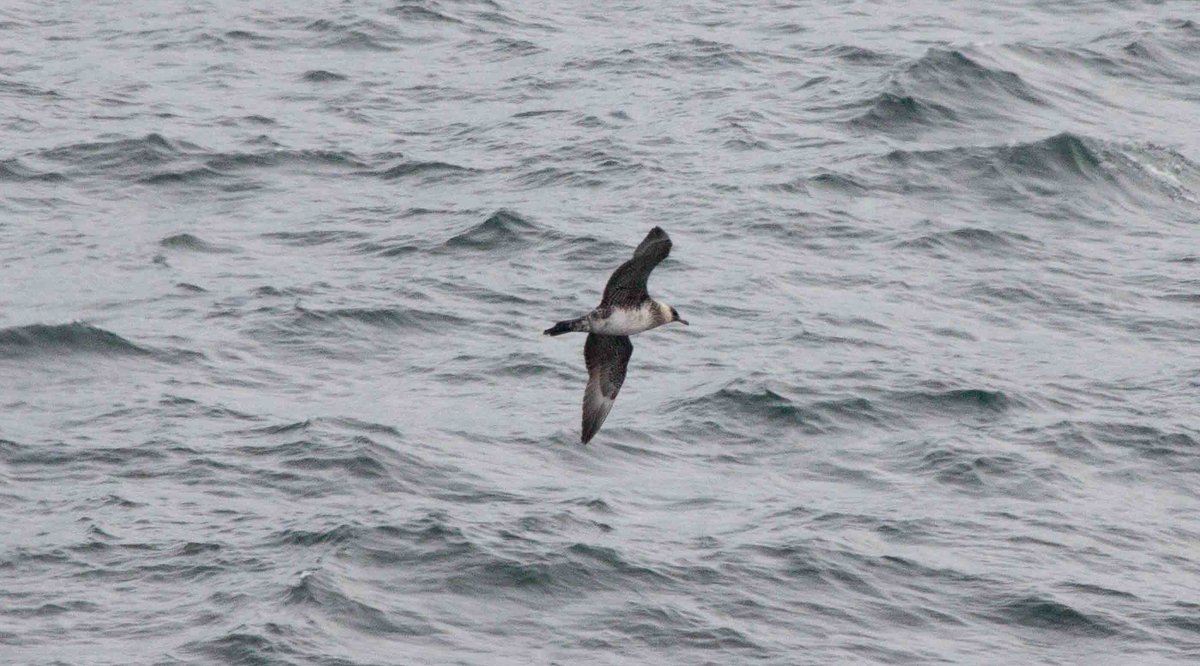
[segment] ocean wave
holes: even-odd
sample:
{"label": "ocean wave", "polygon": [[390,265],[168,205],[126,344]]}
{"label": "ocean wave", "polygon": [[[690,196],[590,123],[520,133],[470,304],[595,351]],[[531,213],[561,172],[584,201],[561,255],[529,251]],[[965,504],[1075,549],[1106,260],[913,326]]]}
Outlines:
{"label": "ocean wave", "polygon": [[369,422],[347,417],[323,417],[282,423],[239,431],[239,434],[254,436],[275,435],[312,430],[317,431],[347,432],[360,434],[364,433],[391,438],[402,438],[401,432],[393,426],[385,424]]}
{"label": "ocean wave", "polygon": [[[207,462],[223,466],[224,474],[234,474],[259,487],[280,492],[290,496],[310,494],[320,496],[343,492],[348,487],[361,487],[367,492],[402,493],[437,497],[473,487],[473,476],[448,464],[426,459],[411,442],[392,426],[347,418],[315,418],[230,431],[243,442],[234,449],[232,455],[208,456]],[[356,538],[357,526],[336,526],[331,530],[310,531],[309,527],[291,528],[280,536],[301,545],[307,541],[339,541]]]}
{"label": "ocean wave", "polygon": [[747,51],[732,44],[708,39],[691,38],[642,44],[621,49],[609,55],[570,59],[564,63],[563,69],[590,72],[600,70],[609,70],[619,72],[624,75],[635,73],[639,75],[665,77],[664,70],[710,72],[753,69],[755,62],[782,60],[792,62],[798,60],[790,56],[759,51]]}
{"label": "ocean wave", "polygon": [[921,151],[895,150],[886,155],[887,174],[882,174],[891,184],[877,183],[873,185],[903,192],[940,192],[961,188],[963,184],[997,204],[1030,207],[1042,214],[1092,220],[1125,211],[1141,212],[1153,205],[1173,206],[1180,201],[1198,201],[1196,188],[1200,186],[1200,167],[1172,150],[1146,145],[1120,145],[1066,133],[1035,141],[1008,145]]}
{"label": "ocean wave", "polygon": [[[522,188],[537,189],[560,186],[586,188],[597,188],[617,182],[625,183],[648,170],[661,173],[661,167],[646,164],[630,158],[626,151],[614,149],[610,141],[604,140],[545,154],[533,155],[521,161],[518,166],[505,169],[510,175],[509,182]],[[594,116],[571,114],[572,125],[585,127],[601,126],[606,122]],[[746,133],[735,129],[742,139]],[[726,131],[722,128],[714,131]]]}
{"label": "ocean wave", "polygon": [[670,407],[670,411],[681,411],[710,419],[719,414],[725,419],[745,420],[752,419],[760,424],[797,429],[805,434],[816,435],[826,432],[830,426],[829,420],[815,411],[808,409],[770,387],[738,381],[703,396],[674,401]]}
{"label": "ocean wave", "polygon": [[880,66],[893,64],[900,59],[896,56],[858,45],[846,44],[831,44],[813,49],[813,54],[819,57],[831,57],[843,62],[857,65]]}
{"label": "ocean wave", "polygon": [[317,19],[304,26],[306,30],[323,35],[316,45],[325,48],[355,51],[359,50],[372,51],[394,51],[403,41],[403,35],[394,27],[379,21],[368,19],[360,19],[342,22],[329,19]]}
{"label": "ocean wave", "polygon": [[262,234],[261,237],[282,242],[289,245],[302,246],[318,246],[330,244],[335,244],[347,241],[360,241],[370,237],[365,232],[348,229],[319,229],[306,231],[270,232]]}
{"label": "ocean wave", "polygon": [[864,194],[868,187],[850,175],[831,171],[823,171],[808,178],[807,183],[815,189],[828,190],[852,194]]}
{"label": "ocean wave", "polygon": [[212,660],[216,663],[227,664],[253,664],[270,663],[263,655],[275,655],[277,659],[300,658],[306,656],[291,643],[303,643],[302,637],[292,630],[274,623],[267,623],[257,630],[244,624],[217,637],[188,641],[178,648],[181,652]]}
{"label": "ocean wave", "polygon": [[970,450],[939,446],[922,455],[914,471],[920,474],[932,475],[936,480],[942,483],[974,489],[983,489],[996,480],[1003,480],[1007,477],[1025,477],[1029,462],[1018,456],[990,454],[981,454]]}
{"label": "ocean wave", "polygon": [[941,388],[935,385],[923,390],[894,391],[886,393],[888,401],[904,407],[906,411],[919,410],[931,414],[954,415],[979,415],[984,416],[1004,413],[1012,409],[1024,406],[1024,402],[1002,391],[973,388]]}
{"label": "ocean wave", "polygon": [[560,25],[551,20],[543,21],[536,20],[528,14],[506,8],[494,0],[471,0],[467,5],[479,5],[471,11],[474,19],[491,31],[507,34],[517,32],[560,33],[564,30]]}
{"label": "ocean wave", "polygon": [[1075,424],[1086,438],[1097,444],[1132,450],[1147,458],[1163,460],[1165,464],[1182,465],[1189,468],[1200,469],[1200,461],[1195,461],[1194,456],[1200,452],[1200,431],[1194,430],[1190,431],[1184,427],[1160,427],[1132,422],[1110,421],[1083,421]]}
{"label": "ocean wave", "polygon": [[422,252],[428,249],[426,245],[415,241],[409,237],[400,237],[402,238],[384,239],[377,241],[367,241],[355,244],[353,248],[355,252],[390,258],[403,257]]}
{"label": "ocean wave", "polygon": [[351,477],[372,480],[388,478],[388,469],[378,455],[379,451],[367,438],[362,438],[356,447],[351,447],[348,451],[345,446],[336,451],[323,452],[321,447],[313,451],[303,450],[309,448],[300,443],[291,443],[277,450],[288,452],[281,456],[281,466],[286,469],[300,470],[310,473],[342,472]]}
{"label": "ocean wave", "polygon": [[297,306],[292,309],[289,325],[297,330],[328,329],[331,325],[362,324],[374,327],[410,329],[429,331],[444,331],[448,327],[456,327],[466,325],[466,321],[457,315],[446,313],[399,307],[375,308],[344,308],[322,309]]}
{"label": "ocean wave", "polygon": [[987,67],[958,50],[931,48],[919,58],[902,65],[882,82],[883,91],[848,108],[864,109],[848,121],[850,127],[888,133],[895,132],[910,133],[918,129],[960,128],[1005,117],[1015,122],[1022,118],[1014,113],[1014,105],[1045,106],[1046,102],[1014,72]]}
{"label": "ocean wave", "polygon": [[101,465],[113,468],[118,476],[142,476],[146,473],[139,465],[161,465],[168,457],[168,451],[163,451],[158,442],[151,441],[141,446],[84,447],[61,444],[33,447],[18,445],[0,451],[6,461],[13,466],[58,468],[63,469],[79,469],[94,465]]}
{"label": "ocean wave", "polygon": [[154,350],[135,344],[112,332],[80,322],[67,324],[49,325],[37,324],[0,329],[0,358],[35,358],[45,356],[61,356],[65,354],[92,354],[118,356],[153,356]]}
{"label": "ocean wave", "polygon": [[336,82],[345,81],[349,78],[345,75],[325,70],[309,70],[302,75],[301,79],[307,82],[318,83]]}
{"label": "ocean wave", "polygon": [[379,608],[353,597],[349,590],[335,583],[333,576],[320,570],[303,572],[296,583],[288,587],[284,594],[283,603],[287,605],[304,605],[312,607],[327,615],[330,620],[373,636],[395,635],[409,637],[432,635],[440,632],[418,614],[409,610]]}
{"label": "ocean wave", "polygon": [[401,163],[375,170],[369,173],[385,180],[392,180],[414,176],[423,176],[431,178],[438,178],[451,174],[458,174],[462,175],[476,173],[476,169],[438,161],[406,161]]}
{"label": "ocean wave", "polygon": [[1059,588],[1075,592],[1080,592],[1091,595],[1094,595],[1106,598],[1116,598],[1132,600],[1139,598],[1135,595],[1124,591],[1098,585],[1086,583],[1067,582],[1060,585]]}
{"label": "ocean wave", "polygon": [[921,249],[955,249],[1004,253],[1016,247],[1034,244],[1032,239],[1022,234],[1004,231],[995,231],[974,227],[962,227],[953,230],[928,233],[911,240],[899,242],[897,247]]}
{"label": "ocean wave", "polygon": [[[233,152],[219,153],[205,157],[205,166],[221,173],[249,169],[284,167],[322,167],[353,170],[368,168],[368,163],[350,151],[307,149],[294,150],[281,148],[266,151],[248,152]],[[387,158],[391,155],[386,154],[379,157]]]}
{"label": "ocean wave", "polygon": [[630,563],[611,549],[597,550],[589,546],[576,544],[566,549],[540,553],[535,556],[521,553],[507,554],[482,551],[471,558],[463,558],[449,567],[450,573],[444,584],[447,591],[475,596],[481,590],[489,590],[493,592],[514,591],[525,593],[552,594],[565,597],[579,597],[590,591],[622,589],[642,589],[668,583],[669,578],[651,568]]}
{"label": "ocean wave", "polygon": [[1122,633],[1119,626],[1097,614],[1089,615],[1065,603],[1046,596],[1030,595],[1005,602],[999,605],[991,615],[991,618],[1003,624],[1012,624],[1082,636],[1107,637]]}
{"label": "ocean wave", "polygon": [[10,457],[24,451],[27,447],[11,440],[0,438],[0,456],[7,460]]}
{"label": "ocean wave", "polygon": [[429,3],[414,2],[410,0],[386,10],[388,14],[398,17],[405,21],[422,22],[427,22],[435,24],[463,24],[465,21],[426,5]]}
{"label": "ocean wave", "polygon": [[62,182],[68,179],[63,174],[51,171],[37,171],[23,164],[19,159],[12,158],[0,161],[0,182],[44,182],[51,183]]}
{"label": "ocean wave", "polygon": [[678,411],[707,423],[753,422],[780,428],[795,429],[803,434],[816,435],[851,429],[858,430],[866,426],[888,431],[900,429],[924,416],[982,419],[991,419],[1025,405],[1024,401],[1014,398],[1003,392],[979,389],[937,389],[906,391],[873,391],[866,395],[801,398],[791,390],[750,381],[738,380],[715,391],[701,396],[677,400],[670,405],[670,411]]}
{"label": "ocean wave", "polygon": [[[902,558],[869,555],[823,541],[808,542],[788,541],[751,541],[737,548],[737,567],[751,578],[774,584],[802,582],[806,587],[814,589],[834,589],[846,594],[860,595],[869,598],[880,598],[882,587],[888,583],[888,579],[903,580],[923,579],[928,582],[967,584],[975,581],[971,577],[953,569],[938,569],[922,566]],[[805,519],[809,524],[834,527],[856,523],[878,523],[877,519],[838,513],[822,513]]]}
{"label": "ocean wave", "polygon": [[379,307],[343,307],[321,308],[296,303],[291,305],[269,304],[257,308],[245,330],[249,336],[272,348],[290,353],[325,354],[339,358],[361,358],[365,355],[393,353],[398,340],[394,336],[401,332],[441,334],[466,326],[468,321],[453,312],[401,306]]}
{"label": "ocean wave", "polygon": [[91,613],[99,611],[101,607],[97,604],[81,600],[74,600],[61,603],[47,603],[31,606],[24,606],[16,605],[5,609],[4,614],[18,618],[42,618],[53,617],[73,613]]}
{"label": "ocean wave", "polygon": [[[552,362],[542,353],[513,352],[508,354],[489,356],[482,359],[472,356],[455,359],[464,361],[464,367],[445,367],[444,374],[448,380],[451,374],[464,379],[473,378],[477,382],[480,374],[492,378],[504,377],[530,379],[539,377],[545,379],[553,378],[564,381],[578,380],[578,373]],[[481,369],[479,363],[481,359],[487,365]]]}
{"label": "ocean wave", "polygon": [[1113,67],[1105,72],[1142,82],[1181,85],[1194,85],[1200,81],[1200,76],[1193,65],[1195,59],[1200,53],[1200,34],[1194,21],[1176,19],[1149,26],[1142,24],[1134,28],[1119,30],[1103,35],[1089,45],[1106,54]]}
{"label": "ocean wave", "polygon": [[800,397],[798,390],[754,381],[737,380],[715,391],[696,397],[677,400],[670,406],[671,410],[718,422],[745,422],[749,419],[764,424],[798,429],[802,433],[815,435],[850,429],[859,430],[865,426],[888,430],[900,429],[924,417],[968,418],[989,420],[1027,406],[1026,401],[1003,391],[972,388],[946,388],[933,381],[919,390],[868,390],[859,395],[850,394],[833,397]]}
{"label": "ocean wave", "polygon": [[172,141],[157,133],[151,133],[142,137],[71,144],[42,151],[39,155],[43,159],[77,165],[90,165],[100,167],[110,167],[136,165],[153,165],[169,163],[188,150],[193,150],[199,147],[185,142]]}
{"label": "ocean wave", "polygon": [[932,125],[939,124],[957,124],[957,116],[951,108],[936,103],[919,100],[911,95],[900,96],[885,92],[868,101],[868,110],[850,121],[851,126],[878,129],[889,129],[901,125],[924,124]]}
{"label": "ocean wave", "polygon": [[560,186],[566,186],[592,188],[602,186],[605,182],[597,177],[590,170],[552,166],[546,166],[535,170],[523,172],[513,177],[512,182],[523,187],[534,189],[548,188]]}
{"label": "ocean wave", "polygon": [[186,168],[176,170],[163,170],[149,175],[137,177],[137,182],[152,185],[194,184],[207,182],[212,180],[226,178],[226,175],[205,166]]}
{"label": "ocean wave", "polygon": [[621,637],[617,645],[629,642],[659,648],[666,646],[684,646],[690,650],[714,651],[729,657],[738,655],[744,658],[754,659],[767,655],[765,648],[743,631],[721,622],[720,618],[687,610],[676,605],[667,603],[656,604],[644,601],[625,603],[607,612],[597,613],[592,623]]}
{"label": "ocean wave", "polygon": [[457,563],[479,556],[483,548],[473,542],[461,528],[453,524],[447,516],[438,512],[433,512],[399,524],[388,524],[357,528],[345,540],[343,550],[350,558],[373,566],[410,568],[417,567],[429,567],[435,570],[453,570]]}
{"label": "ocean wave", "polygon": [[[271,148],[267,150],[213,152],[190,142],[169,140],[158,134],[150,134],[142,138],[68,145],[39,152],[35,157],[63,165],[62,172],[43,178],[37,172],[20,170],[18,165],[11,168],[15,177],[34,179],[59,180],[74,176],[108,176],[152,185],[177,184],[202,184],[210,180],[231,179],[226,188],[245,189],[254,184],[239,177],[257,170],[280,168],[361,171],[371,169],[371,162],[395,159],[396,153],[380,153],[364,159],[348,151],[280,148],[271,141],[264,142]],[[0,163],[0,180],[3,176],[6,163]]]}
{"label": "ocean wave", "polygon": [[958,49],[930,48],[918,59],[908,64],[893,79],[907,90],[917,91],[921,94],[934,96],[948,104],[955,100],[961,103],[970,103],[973,109],[979,107],[983,100],[988,100],[987,106],[1018,102],[1043,105],[1047,102],[1015,72],[985,66]]}
{"label": "ocean wave", "polygon": [[235,249],[207,242],[200,238],[191,234],[185,233],[180,233],[166,237],[159,241],[159,245],[164,248],[178,250],[184,250],[205,253],[213,253],[217,254],[234,252]]}
{"label": "ocean wave", "polygon": [[52,89],[46,88],[25,82],[8,79],[0,79],[0,94],[11,95],[26,97],[61,99],[63,95]]}
{"label": "ocean wave", "polygon": [[451,250],[464,249],[487,251],[529,245],[545,234],[542,228],[513,211],[501,209],[496,212],[480,223],[452,237],[444,243],[444,247]]}
{"label": "ocean wave", "polygon": [[730,43],[698,38],[689,38],[649,44],[644,48],[673,69],[688,70],[711,71],[748,68],[757,54],[743,50]]}
{"label": "ocean wave", "polygon": [[1098,154],[1089,145],[1090,141],[1069,133],[1063,133],[1041,140],[1020,144],[971,148],[957,148],[923,151],[895,150],[887,154],[886,159],[890,164],[900,167],[945,167],[966,172],[977,177],[995,177],[997,171],[1035,183],[1043,182],[1048,186],[1100,179],[1111,181]]}
{"label": "ocean wave", "polygon": [[241,121],[253,125],[274,125],[278,124],[277,121],[269,117],[258,114],[251,114],[240,118]]}
{"label": "ocean wave", "polygon": [[471,40],[462,44],[462,48],[478,51],[483,51],[494,57],[499,56],[505,58],[522,58],[544,53],[548,50],[529,40],[501,36],[490,40]]}
{"label": "ocean wave", "polygon": [[222,34],[224,37],[230,40],[257,43],[263,43],[271,41],[269,37],[249,30],[238,29],[228,31]]}
{"label": "ocean wave", "polygon": [[[550,545],[561,536],[582,529],[602,534],[612,530],[601,523],[574,516],[571,510],[548,516],[530,515],[522,518],[511,528],[496,526],[502,541],[484,541],[454,524],[443,512],[432,512],[402,523],[367,526],[345,524],[314,531],[293,528],[280,531],[273,541],[279,546],[326,549],[334,546],[344,559],[377,567],[402,568],[423,581],[434,591],[476,596],[486,590],[502,594],[513,592],[577,596],[589,590],[629,589],[671,585],[671,577],[655,568],[638,564],[614,548],[580,542]],[[539,537],[549,537],[544,544]]]}
{"label": "ocean wave", "polygon": [[362,532],[360,528],[346,524],[342,524],[328,529],[314,530],[290,528],[279,531],[271,540],[274,546],[311,548],[316,546],[331,545],[340,545],[357,537]]}

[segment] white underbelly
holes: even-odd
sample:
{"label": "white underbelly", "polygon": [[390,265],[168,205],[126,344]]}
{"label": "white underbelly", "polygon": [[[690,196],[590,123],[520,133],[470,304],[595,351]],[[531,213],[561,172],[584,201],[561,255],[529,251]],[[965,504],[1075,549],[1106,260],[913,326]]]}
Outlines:
{"label": "white underbelly", "polygon": [[635,310],[629,309],[614,309],[607,318],[597,320],[592,323],[591,331],[603,335],[619,335],[624,336],[633,335],[656,327],[657,323],[651,311],[647,308],[640,308]]}

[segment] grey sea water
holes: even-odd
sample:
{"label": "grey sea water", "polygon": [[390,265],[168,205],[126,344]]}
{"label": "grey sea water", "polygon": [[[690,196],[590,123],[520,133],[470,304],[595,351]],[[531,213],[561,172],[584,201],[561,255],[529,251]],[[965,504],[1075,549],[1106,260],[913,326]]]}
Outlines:
{"label": "grey sea water", "polygon": [[[409,2],[7,2],[0,8],[0,664],[1194,664],[1200,661],[1200,31],[1194,2],[543,2],[420,0]],[[628,379],[604,428],[589,447],[578,446],[583,336],[542,337],[542,328],[595,306],[606,278],[654,224],[670,232],[676,248],[651,278],[651,291],[692,322],[637,335]]]}

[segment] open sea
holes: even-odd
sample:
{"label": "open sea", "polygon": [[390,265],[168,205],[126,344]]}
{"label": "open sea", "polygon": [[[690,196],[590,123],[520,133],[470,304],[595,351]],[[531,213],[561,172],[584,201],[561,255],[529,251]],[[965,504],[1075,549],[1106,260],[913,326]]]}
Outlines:
{"label": "open sea", "polygon": [[[1200,4],[1189,1],[1022,0],[1003,2],[529,0],[35,2],[0,2],[0,665],[43,665],[1016,664],[1147,666],[1200,663]],[[616,408],[590,446],[579,443],[584,336],[543,337],[542,329],[595,307],[608,276],[655,224],[670,233],[675,248],[650,279],[650,291],[691,322],[639,334]]]}

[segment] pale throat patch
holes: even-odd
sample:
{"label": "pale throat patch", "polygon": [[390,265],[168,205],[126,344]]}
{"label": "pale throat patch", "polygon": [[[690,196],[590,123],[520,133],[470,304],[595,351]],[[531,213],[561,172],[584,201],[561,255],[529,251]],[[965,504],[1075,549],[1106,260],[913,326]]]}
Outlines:
{"label": "pale throat patch", "polygon": [[673,319],[671,307],[662,303],[655,302],[658,308],[661,318],[661,323],[670,323]]}

